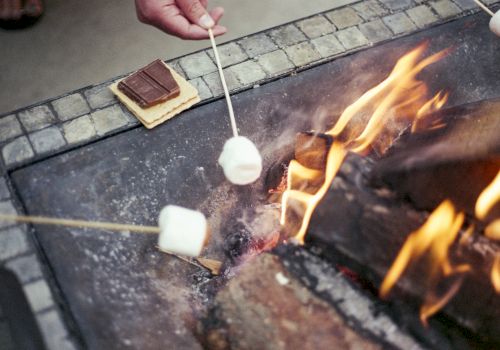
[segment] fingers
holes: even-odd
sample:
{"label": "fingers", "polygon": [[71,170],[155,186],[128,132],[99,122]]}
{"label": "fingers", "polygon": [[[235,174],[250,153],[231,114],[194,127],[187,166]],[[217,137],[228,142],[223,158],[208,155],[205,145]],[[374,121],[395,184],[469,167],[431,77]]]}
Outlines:
{"label": "fingers", "polygon": [[213,9],[209,12],[209,13],[212,18],[217,25],[224,13],[224,9],[221,7],[217,7]]}
{"label": "fingers", "polygon": [[215,21],[211,18],[206,9],[200,1],[201,0],[176,0],[177,5],[191,23],[196,24],[206,29],[211,28],[215,26]]}

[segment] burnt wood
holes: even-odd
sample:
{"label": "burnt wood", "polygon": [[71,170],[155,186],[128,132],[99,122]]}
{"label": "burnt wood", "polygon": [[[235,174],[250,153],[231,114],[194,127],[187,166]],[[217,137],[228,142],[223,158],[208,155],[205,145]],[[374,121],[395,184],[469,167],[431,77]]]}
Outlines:
{"label": "burnt wood", "polygon": [[[445,199],[450,199],[461,209],[473,216],[475,202],[482,191],[494,178],[500,170],[500,98],[443,110],[433,115],[431,119],[443,121],[447,126],[435,131],[408,135],[399,142],[389,154],[376,164],[372,174],[374,183],[386,183],[403,198],[409,198],[419,209],[433,210]],[[490,213],[489,218],[500,217],[500,202]]]}
{"label": "burnt wood", "polygon": [[[340,256],[342,261],[372,283],[378,287],[409,234],[420,226],[426,219],[425,213],[415,211],[411,205],[400,200],[387,189],[374,189],[367,185],[367,178],[362,174],[368,174],[371,169],[371,162],[354,154],[350,154],[328,193],[318,207],[311,223],[306,243],[310,242],[320,249],[324,256],[338,261]],[[445,308],[444,312],[458,323],[472,330],[485,340],[500,343],[500,299],[492,287],[489,275],[495,252],[500,248],[497,244],[476,233],[471,240],[461,248],[452,247],[452,262],[469,262],[473,268],[473,273],[468,274],[459,292]],[[422,286],[424,270],[418,270],[399,281],[397,294],[401,297],[412,296],[418,304],[424,293]]]}
{"label": "burnt wood", "polygon": [[324,133],[305,132],[301,132],[296,135],[295,146],[295,159],[302,165],[311,169],[321,170],[325,169],[326,163],[326,158],[329,150],[334,140],[332,136]]}

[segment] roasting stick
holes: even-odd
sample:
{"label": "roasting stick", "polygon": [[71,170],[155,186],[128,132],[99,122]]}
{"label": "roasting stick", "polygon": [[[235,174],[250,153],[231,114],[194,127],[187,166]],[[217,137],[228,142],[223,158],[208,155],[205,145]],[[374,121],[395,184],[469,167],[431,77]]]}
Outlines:
{"label": "roasting stick", "polygon": [[238,132],[231,99],[229,93],[222,68],[218,51],[212,29],[208,29],[210,39],[214,53],[220,78],[223,88],[228,108],[233,135],[233,137],[226,141],[218,161],[223,169],[225,177],[232,183],[238,185],[246,185],[256,181],[260,177],[262,170],[262,158],[257,148],[252,141],[245,137],[238,135]]}
{"label": "roasting stick", "polygon": [[[220,261],[201,257],[197,257],[193,260],[183,255],[179,255],[177,252],[164,248],[170,247],[179,251],[179,246],[179,242],[172,242],[177,236],[176,232],[172,232],[171,228],[164,228],[162,233],[162,227],[112,223],[81,220],[65,219],[37,216],[26,216],[18,215],[0,214],[0,221],[11,221],[23,223],[63,226],[67,227],[100,229],[112,231],[126,231],[150,234],[159,234],[160,237],[158,249],[165,253],[176,257],[192,265],[210,270],[212,274],[218,275],[222,264]],[[164,212],[170,217],[175,216],[177,220],[174,222],[167,217],[163,217],[164,225],[182,226],[182,222],[177,219],[183,215],[186,222],[189,221],[200,219],[200,213],[182,208],[171,206],[167,206]],[[186,246],[180,248],[180,250],[186,254]],[[171,242],[162,242],[162,236]]]}
{"label": "roasting stick", "polygon": [[223,88],[228,108],[230,120],[234,137],[238,137],[238,132],[231,99],[229,93],[225,79],[216,44],[212,29],[208,29],[208,34],[209,32],[210,39],[217,65],[219,74]]}
{"label": "roasting stick", "polygon": [[494,16],[494,13],[483,3],[479,0],[474,0],[475,3],[482,9],[491,16]]}
{"label": "roasting stick", "polygon": [[114,231],[129,231],[141,233],[156,234],[160,234],[161,232],[160,228],[155,226],[148,226],[124,224],[120,224],[107,222],[87,221],[83,220],[63,219],[38,216],[24,216],[0,214],[0,221],[12,221],[24,223],[29,223],[49,225],[83,228],[93,228]]}

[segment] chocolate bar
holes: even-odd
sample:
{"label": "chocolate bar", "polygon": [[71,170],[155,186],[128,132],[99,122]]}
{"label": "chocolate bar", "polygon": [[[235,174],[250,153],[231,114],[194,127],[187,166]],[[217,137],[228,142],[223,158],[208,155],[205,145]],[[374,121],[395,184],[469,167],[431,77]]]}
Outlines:
{"label": "chocolate bar", "polygon": [[121,81],[118,85],[118,89],[135,102],[142,108],[147,108],[179,96],[180,92],[179,86],[168,68],[158,59]]}

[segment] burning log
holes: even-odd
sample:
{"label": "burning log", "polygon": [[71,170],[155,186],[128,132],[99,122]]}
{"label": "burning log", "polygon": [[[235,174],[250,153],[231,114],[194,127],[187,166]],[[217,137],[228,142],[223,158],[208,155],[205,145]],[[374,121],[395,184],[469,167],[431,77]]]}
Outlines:
{"label": "burning log", "polygon": [[[278,257],[265,253],[244,264],[236,275],[217,295],[211,317],[206,322],[209,326],[204,335],[206,348],[219,350],[224,349],[325,349],[329,348],[338,349],[360,348],[365,349],[382,349],[381,345],[357,333],[346,322],[336,309],[315,295],[289,273]],[[399,331],[394,329],[389,331],[387,337]],[[414,345],[410,340],[405,344]]]}
{"label": "burning log", "polygon": [[[422,225],[425,219],[425,215],[416,211],[409,205],[396,198],[394,194],[385,189],[376,189],[369,187],[363,174],[368,174],[371,167],[370,162],[352,153],[346,160],[327,195],[319,205],[311,222],[307,239],[321,250],[324,256],[337,260],[342,256],[345,263],[378,287],[389,269],[408,235]],[[466,261],[473,268],[473,272],[467,274],[461,289],[444,309],[444,313],[450,316],[458,323],[491,342],[500,342],[500,300],[490,281],[491,268],[495,259],[495,254],[499,248],[497,244],[480,235],[475,235],[467,238],[467,244],[452,245],[450,260],[454,263]],[[422,283],[423,272],[416,269],[411,275],[398,281],[399,293],[403,296],[411,296],[423,300],[425,293]]]}
{"label": "burning log", "polygon": [[323,133],[305,132],[301,132],[296,134],[295,147],[295,159],[302,165],[308,168],[318,170],[325,170],[328,151],[333,143],[333,136]]}
{"label": "burning log", "polygon": [[[494,179],[500,169],[500,99],[496,99],[441,111],[433,115],[434,120],[446,120],[447,126],[433,132],[420,135],[414,134],[403,140],[383,159],[373,168],[373,182],[388,184],[402,198],[409,198],[418,209],[433,210],[445,199],[451,199],[456,206],[474,216],[474,207],[476,200],[485,187]],[[498,203],[489,213],[489,218],[500,217],[500,206]]]}

